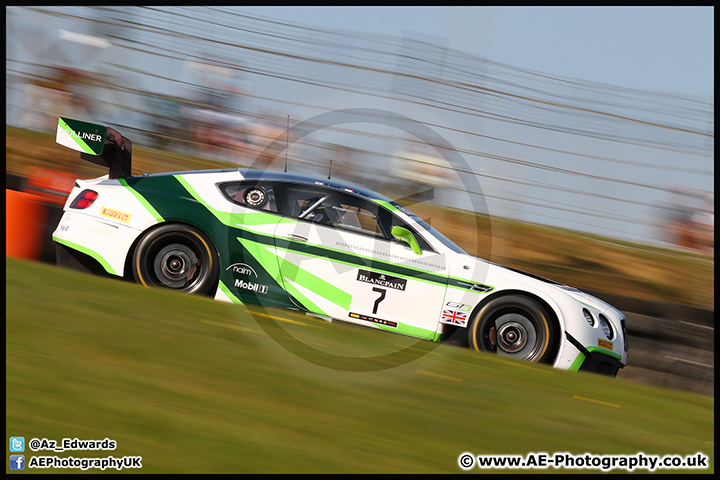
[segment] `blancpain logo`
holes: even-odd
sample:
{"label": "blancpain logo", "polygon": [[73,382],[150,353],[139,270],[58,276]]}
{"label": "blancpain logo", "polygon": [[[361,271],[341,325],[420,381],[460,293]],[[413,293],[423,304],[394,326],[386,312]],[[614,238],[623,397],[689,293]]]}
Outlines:
{"label": "blancpain logo", "polygon": [[385,287],[404,291],[408,280],[401,278],[392,276],[364,270],[359,270],[358,273],[357,280],[362,282],[369,283]]}

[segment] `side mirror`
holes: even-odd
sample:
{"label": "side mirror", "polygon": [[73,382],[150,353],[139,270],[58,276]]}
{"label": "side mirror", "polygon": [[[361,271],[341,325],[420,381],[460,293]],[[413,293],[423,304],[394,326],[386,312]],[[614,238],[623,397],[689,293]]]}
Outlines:
{"label": "side mirror", "polygon": [[407,229],[403,227],[399,226],[394,226],[391,231],[391,233],[395,238],[408,244],[412,249],[415,254],[420,255],[422,253],[418,243],[413,234]]}

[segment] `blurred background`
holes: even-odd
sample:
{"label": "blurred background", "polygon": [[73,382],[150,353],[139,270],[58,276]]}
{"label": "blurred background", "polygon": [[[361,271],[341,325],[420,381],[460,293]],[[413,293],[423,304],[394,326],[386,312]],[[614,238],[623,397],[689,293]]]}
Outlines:
{"label": "blurred background", "polygon": [[[7,7],[6,12],[6,122],[10,126],[52,133],[59,115],[115,126],[137,145],[241,165],[283,169],[284,151],[262,151],[271,140],[284,135],[287,127],[326,111],[358,107],[378,108],[406,115],[431,127],[455,146],[479,180],[490,215],[638,242],[713,254],[714,206],[714,124],[712,20],[700,9],[328,8],[123,7]],[[353,124],[316,132],[293,144],[288,153],[290,171],[325,176],[332,158],[334,176],[384,192],[407,194],[434,186],[434,203],[471,211],[471,195],[451,167],[434,149],[401,131],[375,125]],[[695,30],[703,34],[709,24],[710,44],[691,53],[709,64],[702,71],[680,71],[687,82],[662,84],[656,77],[684,69],[662,43],[646,50],[632,66],[592,57],[605,47],[611,56],[623,48],[631,52],[646,45],[628,30],[634,18],[634,31],[667,29],[668,16],[693,23],[680,32],[666,31],[667,45]],[[552,51],[559,42],[581,45],[594,35],[597,21],[603,26],[595,50],[585,52],[585,62],[603,70],[623,71],[623,78],[609,73],[586,79],[561,76],[577,58],[570,49]],[[490,59],[498,57],[519,61],[553,58],[542,71]],[[665,57],[667,71],[654,70],[647,57]],[[551,35],[547,29],[564,18],[572,25]],[[585,35],[571,39],[561,37],[585,27]],[[596,81],[620,79],[632,87]],[[545,22],[542,34],[526,28]]]}

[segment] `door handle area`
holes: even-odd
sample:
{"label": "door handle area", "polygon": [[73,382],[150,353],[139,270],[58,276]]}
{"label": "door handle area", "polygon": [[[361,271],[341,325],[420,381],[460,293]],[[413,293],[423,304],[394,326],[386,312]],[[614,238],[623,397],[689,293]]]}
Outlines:
{"label": "door handle area", "polygon": [[292,234],[287,234],[286,237],[287,238],[291,240],[306,242],[308,241],[308,238],[304,237],[300,235]]}

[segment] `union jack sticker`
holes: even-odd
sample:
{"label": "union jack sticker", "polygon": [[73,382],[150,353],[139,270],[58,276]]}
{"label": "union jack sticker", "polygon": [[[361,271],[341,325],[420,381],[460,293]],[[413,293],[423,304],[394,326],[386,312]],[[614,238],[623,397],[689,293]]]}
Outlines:
{"label": "union jack sticker", "polygon": [[467,313],[456,310],[444,308],[442,314],[441,323],[452,324],[462,326],[466,326],[467,322]]}

